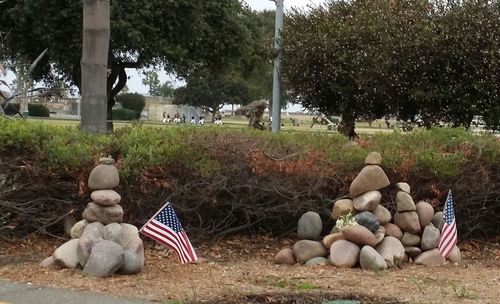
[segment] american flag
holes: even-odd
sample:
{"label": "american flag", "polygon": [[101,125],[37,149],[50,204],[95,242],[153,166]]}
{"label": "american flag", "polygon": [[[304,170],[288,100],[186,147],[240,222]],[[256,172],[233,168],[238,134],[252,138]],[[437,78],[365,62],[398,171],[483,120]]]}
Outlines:
{"label": "american flag", "polygon": [[457,233],[453,201],[451,190],[449,190],[444,209],[443,213],[443,217],[444,221],[442,230],[441,234],[441,238],[438,246],[438,250],[443,257],[447,258],[457,242]]}
{"label": "american flag", "polygon": [[172,249],[178,255],[179,259],[182,264],[194,262],[198,260],[195,252],[174,210],[169,202],[167,202],[140,230],[141,233]]}

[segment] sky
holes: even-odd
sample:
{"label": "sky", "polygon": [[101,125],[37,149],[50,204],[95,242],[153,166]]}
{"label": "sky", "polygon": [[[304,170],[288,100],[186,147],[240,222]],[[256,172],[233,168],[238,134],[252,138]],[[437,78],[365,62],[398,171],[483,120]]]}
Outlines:
{"label": "sky", "polygon": [[[148,94],[148,87],[142,84],[142,71],[135,69],[127,69],[127,75],[129,76],[129,80],[127,82],[127,87],[129,88],[129,92],[135,92],[143,94]],[[309,4],[315,6],[324,3],[329,0],[284,0],[284,6],[285,10],[289,9],[292,7],[302,8],[306,9]],[[276,6],[275,2],[270,0],[245,0],[250,7],[255,10],[274,10]],[[163,82],[169,80],[176,86],[181,86],[184,84],[183,81],[179,80],[174,77],[168,75],[163,71],[158,71],[160,80]],[[0,75],[0,79],[4,79],[9,83],[12,83],[13,79],[15,78],[13,73],[9,72],[7,76],[4,78]],[[1,90],[6,88],[0,88]]]}

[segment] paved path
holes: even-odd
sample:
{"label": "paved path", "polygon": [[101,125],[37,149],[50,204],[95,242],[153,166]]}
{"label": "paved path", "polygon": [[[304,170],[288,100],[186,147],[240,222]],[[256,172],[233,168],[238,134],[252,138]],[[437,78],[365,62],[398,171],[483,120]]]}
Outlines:
{"label": "paved path", "polygon": [[109,296],[88,292],[73,291],[62,289],[51,288],[35,286],[28,284],[13,283],[0,280],[0,304],[151,304],[156,302],[144,300],[138,300],[121,298]]}

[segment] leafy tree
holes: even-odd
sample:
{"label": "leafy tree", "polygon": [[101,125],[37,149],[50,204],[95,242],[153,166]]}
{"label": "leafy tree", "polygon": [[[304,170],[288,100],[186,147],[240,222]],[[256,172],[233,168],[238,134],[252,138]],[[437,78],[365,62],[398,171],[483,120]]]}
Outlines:
{"label": "leafy tree", "polygon": [[159,96],[168,97],[172,96],[174,89],[173,85],[168,81],[166,81],[163,85],[159,79],[158,74],[156,71],[147,71],[143,73],[145,77],[142,81],[143,84],[149,86],[149,94],[152,96]]}
{"label": "leafy tree", "polygon": [[119,94],[116,99],[121,104],[123,108],[131,110],[135,112],[136,114],[136,118],[139,118],[141,113],[145,106],[145,98],[143,95],[136,93],[127,93],[125,94]]}
{"label": "leafy tree", "polygon": [[[131,0],[127,1],[111,1],[111,36],[108,59],[107,94],[108,98],[107,111],[108,119],[111,119],[111,110],[114,104],[114,98],[125,85],[127,80],[126,68],[141,68],[158,66],[182,76],[188,75],[194,71],[212,66],[221,66],[230,63],[233,58],[247,57],[250,49],[249,32],[243,21],[245,10],[238,0],[216,0],[212,1],[196,0],[178,0],[174,1],[152,0]],[[82,1],[46,0],[33,0],[2,2],[0,13],[0,30],[10,33],[3,41],[5,49],[2,54],[4,58],[14,62],[22,57],[32,61],[44,48],[49,47],[48,55],[40,63],[35,72],[35,80],[43,80],[49,82],[62,79],[81,88],[81,75],[80,64],[82,41]]]}

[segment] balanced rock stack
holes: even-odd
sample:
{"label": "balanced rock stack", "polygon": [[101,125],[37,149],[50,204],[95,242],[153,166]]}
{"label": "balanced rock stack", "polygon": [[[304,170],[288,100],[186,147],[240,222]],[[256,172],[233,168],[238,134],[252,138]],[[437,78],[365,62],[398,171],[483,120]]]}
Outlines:
{"label": "balanced rock stack", "polygon": [[120,204],[121,196],[112,189],[119,185],[119,175],[113,158],[101,158],[98,165],[91,171],[88,182],[89,189],[95,190],[91,193],[91,201],[87,206],[82,215],[83,219],[75,224],[70,231],[72,239],[56,249],[52,256],[45,260],[41,265],[49,265],[52,260],[61,267],[72,268],[82,267],[84,273],[99,277],[109,276],[118,271],[125,274],[131,274],[138,273],[144,265],[144,250],[143,243],[135,226],[123,222],[123,209]]}
{"label": "balanced rock stack", "polygon": [[[390,185],[389,179],[381,167],[382,159],[381,154],[372,151],[365,159],[365,166],[359,173],[350,185],[349,197],[335,201],[331,215],[336,224],[331,233],[321,238],[323,227],[322,219],[317,213],[310,211],[302,215],[298,222],[297,235],[299,239],[292,247],[283,249],[275,256],[275,262],[281,264],[305,263],[307,265],[332,264],[338,267],[353,267],[359,265],[365,269],[378,270],[396,266],[404,262],[412,262],[425,265],[441,265],[447,262],[437,250],[440,238],[440,230],[442,226],[442,212],[434,213],[433,207],[424,201],[415,204],[410,194],[410,186],[406,183],[397,183],[396,205],[397,209],[394,218],[389,210],[382,205],[382,196],[379,190]],[[459,262],[461,255],[456,245],[448,259],[453,262]]]}

